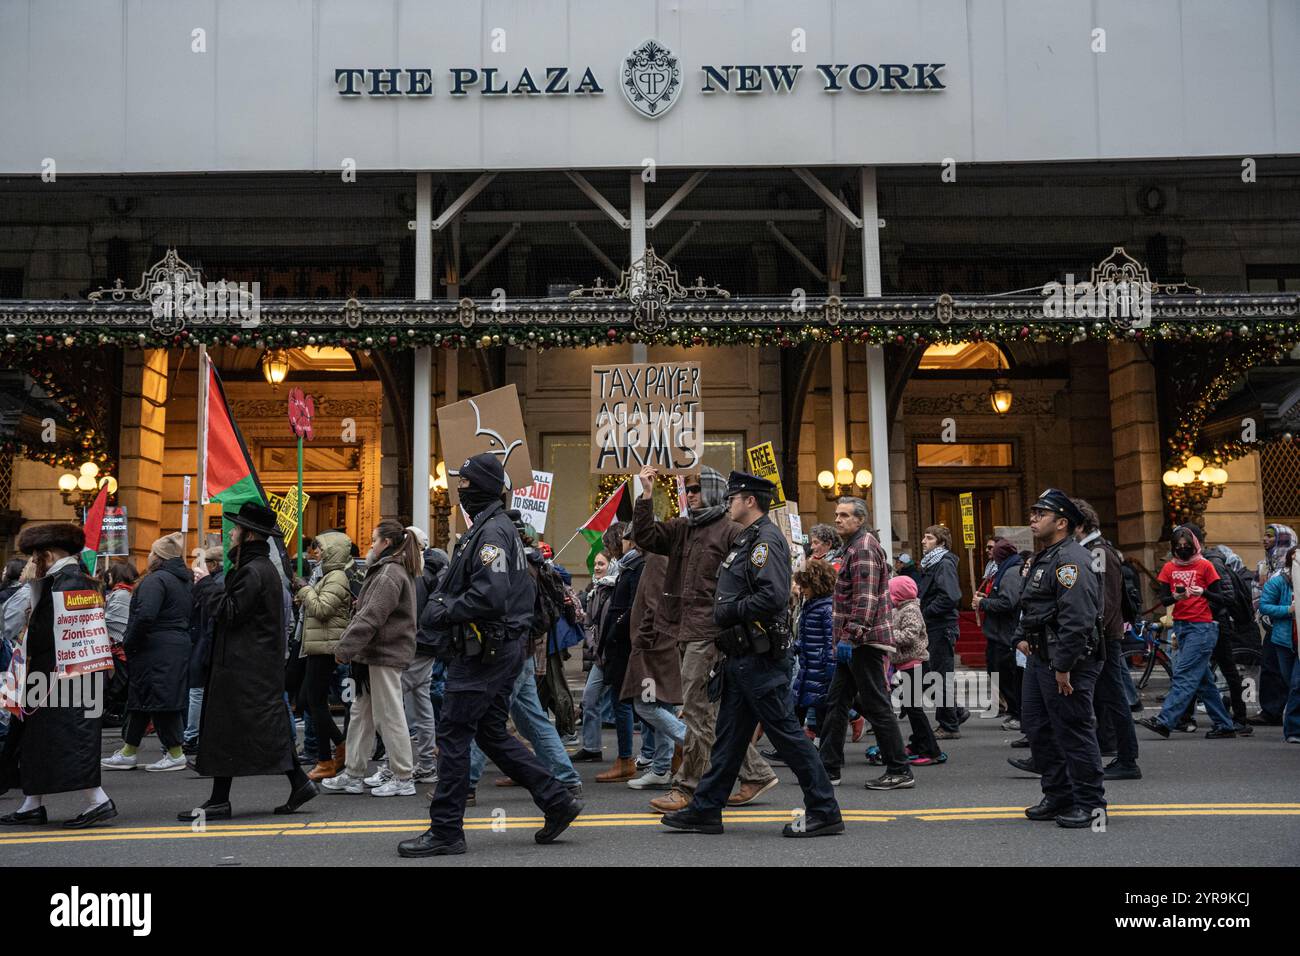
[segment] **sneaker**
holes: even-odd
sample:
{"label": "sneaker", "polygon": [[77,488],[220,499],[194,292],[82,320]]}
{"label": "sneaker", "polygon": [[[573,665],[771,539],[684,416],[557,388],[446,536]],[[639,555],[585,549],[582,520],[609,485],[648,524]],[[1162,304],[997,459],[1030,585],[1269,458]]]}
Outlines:
{"label": "sneaker", "polygon": [[1117,758],[1104,767],[1104,780],[1142,779],[1140,768],[1135,764],[1124,764]]}
{"label": "sneaker", "polygon": [[909,789],[915,787],[915,780],[910,772],[906,774],[891,774],[887,773],[876,779],[867,781],[865,785],[865,789],[879,790]]}
{"label": "sneaker", "polygon": [[866,721],[863,717],[859,716],[851,721],[850,725],[852,729],[852,742],[858,742],[864,734]]}
{"label": "sneaker", "polygon": [[841,783],[841,770],[829,770],[828,768],[827,773],[832,786],[839,786]]}
{"label": "sneaker", "polygon": [[1030,748],[1030,742],[1026,735],[1010,743],[1010,747],[1018,749]]}
{"label": "sneaker", "polygon": [[1295,736],[1291,736],[1286,738],[1286,743],[1291,744],[1300,744],[1300,737]]}
{"label": "sneaker", "polygon": [[652,760],[646,759],[639,755],[635,757],[634,766],[637,771],[643,773],[649,770],[652,764]]}
{"label": "sneaker", "polygon": [[1017,731],[1021,729],[1020,721],[1015,718],[1009,717],[1001,723],[1001,729],[1004,731]]}
{"label": "sneaker", "polygon": [[1206,739],[1215,739],[1234,738],[1238,736],[1232,726],[1220,728],[1215,727],[1205,733]]}
{"label": "sneaker", "polygon": [[1190,719],[1173,728],[1178,731],[1184,733],[1193,733],[1197,731],[1198,725],[1195,719]]}
{"label": "sneaker", "polygon": [[146,766],[144,769],[150,772],[158,772],[177,771],[186,769],[187,765],[187,761],[184,754],[174,757],[164,753],[161,759]]}
{"label": "sneaker", "polygon": [[334,777],[320,781],[320,786],[325,793],[333,793],[362,794],[366,792],[364,781],[360,778],[354,777],[344,772]]}
{"label": "sneaker", "polygon": [[366,787],[374,788],[382,786],[394,779],[394,774],[387,766],[383,766],[373,775],[365,778],[363,782]]}
{"label": "sneaker", "polygon": [[[883,766],[885,762],[882,756],[878,745],[873,745],[866,750],[865,755],[866,761],[869,765],[878,766]],[[908,756],[911,760],[910,750]]]}
{"label": "sneaker", "polygon": [[412,776],[415,781],[421,783],[429,783],[436,782],[438,778],[436,766],[427,766],[423,767],[416,767],[413,771]]}
{"label": "sneaker", "polygon": [[779,754],[774,748],[769,750],[763,750],[759,751],[761,757],[769,763],[775,763],[784,764],[784,763]]}
{"label": "sneaker", "polygon": [[369,794],[373,797],[410,796],[414,796],[416,792],[413,779],[409,778],[402,779],[392,776],[389,780],[371,790]]}
{"label": "sneaker", "polygon": [[1243,722],[1236,722],[1234,725],[1234,729],[1238,737],[1239,736],[1253,736],[1253,727]]}
{"label": "sneaker", "polygon": [[1167,727],[1156,718],[1144,718],[1135,721],[1136,724],[1145,728],[1157,734],[1161,737],[1167,739],[1170,735],[1170,729]]}
{"label": "sneaker", "polygon": [[132,770],[136,768],[138,763],[137,755],[133,755],[127,756],[119,749],[110,757],[101,760],[101,768],[109,770]]}
{"label": "sneaker", "polygon": [[942,729],[937,730],[934,735],[937,740],[951,740],[960,739],[961,733],[957,730],[949,730],[941,728]]}
{"label": "sneaker", "polygon": [[948,757],[945,752],[940,752],[938,756],[918,755],[908,755],[909,766],[921,766],[936,765],[946,763]]}
{"label": "sneaker", "polygon": [[671,788],[672,777],[670,773],[657,774],[651,769],[640,776],[627,781],[627,787],[634,789],[651,789],[666,790]]}
{"label": "sneaker", "polygon": [[561,742],[563,746],[567,748],[580,746],[581,742],[577,733],[572,733],[561,737]]}

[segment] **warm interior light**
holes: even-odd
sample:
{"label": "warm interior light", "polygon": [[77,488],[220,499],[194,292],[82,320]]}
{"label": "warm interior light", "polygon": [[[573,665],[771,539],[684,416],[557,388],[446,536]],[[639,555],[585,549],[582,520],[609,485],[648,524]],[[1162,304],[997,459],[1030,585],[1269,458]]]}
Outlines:
{"label": "warm interior light", "polygon": [[90,491],[95,490],[97,486],[94,477],[83,474],[75,480],[77,488],[83,491]]}
{"label": "warm interior light", "polygon": [[93,461],[87,461],[82,464],[79,469],[80,475],[92,478],[92,479],[98,474],[99,470],[98,466]]}
{"label": "warm interior light", "polygon": [[842,486],[846,486],[852,483],[853,479],[853,473],[851,470],[843,469],[836,472],[836,481]]}
{"label": "warm interior light", "polygon": [[1013,394],[1005,379],[996,379],[993,384],[990,391],[990,404],[997,415],[1006,415],[1012,406]]}
{"label": "warm interior light", "polygon": [[110,495],[115,495],[118,488],[118,482],[113,476],[109,475],[100,480],[100,487],[107,486],[107,493]]}
{"label": "warm interior light", "polygon": [[1178,472],[1174,470],[1168,470],[1163,474],[1162,479],[1164,485],[1168,487],[1174,487],[1179,485],[1180,481]]}
{"label": "warm interior light", "polygon": [[1186,460],[1186,466],[1194,472],[1202,472],[1206,467],[1203,459],[1199,456],[1192,456]]}
{"label": "warm interior light", "polygon": [[846,472],[852,473],[854,469],[854,464],[852,460],[846,456],[838,460],[836,467],[837,472]]}
{"label": "warm interior light", "polygon": [[64,473],[58,480],[58,486],[61,491],[65,492],[69,492],[73,490],[77,487],[78,477],[70,473]]}
{"label": "warm interior light", "polygon": [[267,383],[275,387],[282,383],[287,376],[289,368],[289,361],[287,352],[282,349],[274,349],[266,351],[261,360],[261,366],[264,377]]}
{"label": "warm interior light", "polygon": [[864,468],[858,471],[855,476],[855,481],[856,485],[862,488],[870,488],[873,478],[871,470]]}
{"label": "warm interior light", "polygon": [[1177,471],[1179,480],[1181,484],[1187,484],[1195,480],[1196,475],[1191,468],[1185,466]]}
{"label": "warm interior light", "polygon": [[818,475],[817,481],[821,488],[828,490],[835,484],[835,476],[830,470],[823,470]]}
{"label": "warm interior light", "polygon": [[1228,479],[1228,475],[1225,469],[1217,467],[1213,469],[1215,473],[1212,482],[1218,485],[1223,485],[1227,483]]}

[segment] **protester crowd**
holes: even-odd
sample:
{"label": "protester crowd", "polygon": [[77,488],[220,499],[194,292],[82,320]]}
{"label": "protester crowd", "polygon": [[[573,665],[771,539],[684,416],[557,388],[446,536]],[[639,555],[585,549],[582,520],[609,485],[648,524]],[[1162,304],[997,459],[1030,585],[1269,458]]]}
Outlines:
{"label": "protester crowd", "polygon": [[[416,797],[421,783],[448,833],[459,832],[458,812],[475,803],[488,759],[501,771],[491,786],[527,786],[547,815],[547,840],[577,814],[584,791],[576,763],[608,764],[593,775],[594,784],[648,791],[648,810],[673,817],[695,806],[719,736],[719,701],[710,686],[720,659],[717,589],[744,529],[729,514],[728,480],[707,466],[685,481],[682,514],[658,518],[650,491],[637,498],[631,521],[610,526],[581,592],[557,557],[492,490],[495,474],[461,490],[476,525],[452,555],[429,546],[426,531],[386,518],[373,529],[364,555],[341,528],[308,540],[302,578],[285,556],[272,511],[253,502],[225,514],[233,528],[228,545],[186,550],[179,532],[154,541],[143,574],[121,559],[86,573],[79,526],[55,523],[25,528],[0,580],[0,672],[19,650],[30,672],[55,673],[51,590],[93,590],[102,593],[114,668],[76,678],[97,683],[105,705],[98,714],[50,700],[5,720],[0,790],[19,789],[24,800],[0,825],[45,825],[48,796],[74,792],[81,803],[64,825],[75,829],[109,821],[118,812],[104,785],[115,771],[194,771],[211,780],[211,794],[196,808],[176,808],[179,820],[230,818],[234,777],[277,774],[286,777],[289,795],[275,813],[291,813],[319,794]],[[788,706],[832,786],[843,780],[846,743],[871,735],[869,789],[916,787],[915,767],[948,765],[972,711],[952,694],[962,593],[950,529],[926,527],[919,561],[904,553],[890,564],[859,498],[841,498],[832,524],[816,524],[795,554],[789,600]],[[1198,702],[1209,721],[1206,737],[1223,740],[1276,726],[1286,742],[1300,743],[1300,670],[1295,613],[1296,533],[1270,524],[1263,538],[1266,557],[1254,571],[1193,523],[1172,530],[1171,555],[1156,574],[1157,614],[1167,613],[1176,639],[1172,678],[1158,714],[1135,723],[1160,737],[1198,729]],[[1101,535],[1094,509],[1076,498],[1068,511],[1070,535],[1097,560],[1076,573],[1097,576],[1098,653],[1092,729],[1104,779],[1141,779],[1133,713],[1143,710],[1128,664],[1144,609],[1133,568]],[[1036,554],[992,537],[970,606],[986,639],[986,671],[996,679],[1002,730],[1017,732],[1030,717],[1022,611]],[[465,626],[485,609],[464,609],[476,563],[526,576],[532,587],[499,599],[524,645],[516,663],[485,630],[469,628],[486,661],[501,663],[502,713],[467,715],[462,681],[449,692],[448,669],[464,658]],[[756,734],[737,759],[731,807],[750,805],[775,786],[789,743],[773,739]],[[1254,647],[1261,659],[1258,711],[1251,714],[1233,653]],[[1011,745],[1031,751],[1010,761],[1024,772],[1054,774],[1028,733]],[[577,655],[587,676],[576,701],[565,671]],[[104,757],[101,729],[120,726],[121,744]],[[448,653],[448,627],[460,636],[459,657]],[[913,694],[925,683],[938,695],[922,703]],[[507,717],[529,748],[503,732]],[[409,855],[434,853],[428,840]]]}

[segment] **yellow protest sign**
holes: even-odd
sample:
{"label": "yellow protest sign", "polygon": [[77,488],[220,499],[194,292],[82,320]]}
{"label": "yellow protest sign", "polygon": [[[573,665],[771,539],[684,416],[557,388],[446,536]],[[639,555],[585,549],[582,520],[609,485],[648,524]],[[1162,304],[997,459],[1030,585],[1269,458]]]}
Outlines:
{"label": "yellow protest sign", "polygon": [[[287,541],[296,534],[298,514],[297,495],[298,489],[294,485],[284,495],[268,494],[268,506],[276,515],[278,527]],[[310,495],[303,491],[302,500],[302,510],[305,512]]]}
{"label": "yellow protest sign", "polygon": [[750,473],[768,480],[774,483],[776,487],[776,498],[772,504],[773,509],[783,507],[786,502],[780,477],[780,473],[775,456],[773,444],[769,441],[747,449],[747,455]]}
{"label": "yellow protest sign", "polygon": [[962,527],[963,544],[968,548],[974,547],[976,543],[976,537],[974,515],[973,493],[961,493],[959,499]]}

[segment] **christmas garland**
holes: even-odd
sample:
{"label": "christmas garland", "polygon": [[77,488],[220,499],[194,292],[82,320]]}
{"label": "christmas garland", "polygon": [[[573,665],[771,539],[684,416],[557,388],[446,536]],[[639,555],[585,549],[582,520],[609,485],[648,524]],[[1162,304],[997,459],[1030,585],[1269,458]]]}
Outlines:
{"label": "christmas garland", "polygon": [[16,438],[0,442],[0,452],[11,455],[20,455],[28,459],[73,472],[86,460],[93,461],[100,466],[100,477],[116,472],[116,465],[109,460],[108,438],[83,402],[83,397],[66,387],[68,369],[64,367],[57,370],[44,365],[34,355],[24,356],[25,361],[6,363],[22,369],[46,394],[54,402],[64,410],[67,426],[76,436],[76,447],[42,442],[38,443]]}
{"label": "christmas garland", "polygon": [[362,350],[428,347],[485,349],[506,346],[533,349],[587,347],[625,343],[679,346],[770,346],[790,348],[816,342],[837,342],[866,345],[929,345],[976,341],[1026,341],[1074,344],[1088,341],[1169,342],[1188,344],[1221,343],[1261,340],[1283,346],[1300,341],[1300,332],[1295,321],[1265,321],[1228,326],[1222,323],[1158,323],[1144,329],[1123,329],[1102,321],[1089,324],[996,322],[984,324],[951,323],[853,325],[796,324],[776,325],[671,326],[653,334],[643,334],[629,327],[522,330],[517,327],[494,326],[478,332],[438,331],[430,327],[408,328],[399,332],[389,328],[276,330],[260,332],[185,329],[171,334],[106,328],[85,328],[55,335],[26,329],[5,334],[0,351],[8,359],[14,354],[79,347],[186,348],[202,345],[265,348],[281,347],[330,346]]}

